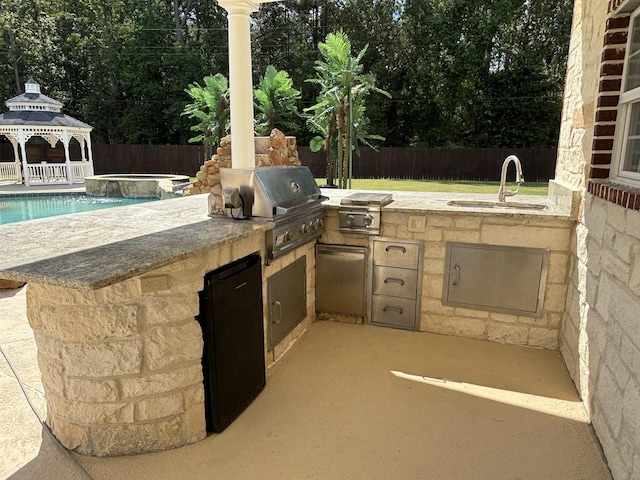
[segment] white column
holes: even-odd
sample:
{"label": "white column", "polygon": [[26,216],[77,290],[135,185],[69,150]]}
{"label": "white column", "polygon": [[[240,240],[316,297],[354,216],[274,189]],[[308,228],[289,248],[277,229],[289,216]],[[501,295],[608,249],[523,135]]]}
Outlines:
{"label": "white column", "polygon": [[73,185],[73,174],[71,165],[70,160],[69,148],[70,136],[67,132],[63,132],[61,139],[64,147],[65,155],[65,160],[67,181],[69,185]]}
{"label": "white column", "polygon": [[255,168],[254,122],[250,30],[250,14],[258,10],[258,2],[246,0],[218,0],[219,5],[223,7],[228,13],[229,43],[229,64],[230,108],[232,149],[232,168]]}
{"label": "white column", "polygon": [[13,147],[14,155],[14,161],[16,165],[16,170],[19,176],[18,181],[22,182],[23,178],[19,150],[19,144],[18,139],[14,136],[9,134],[5,134],[10,141]]}
{"label": "white column", "polygon": [[81,162],[86,162],[86,146],[85,137],[83,136],[79,138],[76,137],[80,144],[81,160]]}
{"label": "white column", "polygon": [[88,161],[90,165],[86,176],[90,176],[94,175],[94,167],[93,162],[92,149],[90,133],[86,133],[85,137],[88,153]]}
{"label": "white column", "polygon": [[25,186],[30,187],[29,176],[27,158],[25,145],[30,137],[23,130],[19,130],[17,137],[20,145],[21,155],[22,153],[22,159],[23,173]]}

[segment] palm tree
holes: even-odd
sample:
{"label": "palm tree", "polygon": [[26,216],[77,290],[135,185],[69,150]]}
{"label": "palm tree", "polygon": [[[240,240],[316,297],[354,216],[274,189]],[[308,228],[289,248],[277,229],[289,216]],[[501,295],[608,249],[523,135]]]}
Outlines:
{"label": "palm tree", "polygon": [[195,82],[184,91],[193,99],[193,103],[187,104],[181,114],[199,122],[190,129],[199,134],[189,139],[190,143],[202,142],[205,147],[205,159],[211,158],[214,149],[229,130],[230,115],[229,102],[229,91],[227,79],[220,73],[213,76],[204,77],[204,87]]}
{"label": "palm tree", "polygon": [[323,146],[327,153],[327,184],[332,185],[337,177],[339,188],[347,188],[351,175],[350,169],[352,152],[357,149],[358,141],[371,146],[369,140],[385,140],[380,136],[367,133],[369,123],[366,114],[365,98],[373,91],[391,97],[387,92],[375,87],[375,78],[369,74],[363,74],[363,67],[360,63],[366,52],[368,45],[363,48],[356,57],[351,57],[351,45],[347,35],[340,31],[327,35],[325,42],[318,45],[322,59],[315,62],[316,77],[307,81],[318,84],[321,90],[317,98],[317,103],[304,111],[313,113],[307,116],[307,123],[311,130],[320,135],[313,138],[310,145],[311,151],[319,151]]}
{"label": "palm tree", "polygon": [[293,87],[293,82],[285,70],[278,71],[270,64],[266,69],[265,73],[258,86],[254,91],[254,105],[256,110],[255,129],[259,135],[268,135],[275,127],[287,133],[294,134],[300,129],[297,120],[300,115],[297,108],[296,103],[301,97],[301,93]]}

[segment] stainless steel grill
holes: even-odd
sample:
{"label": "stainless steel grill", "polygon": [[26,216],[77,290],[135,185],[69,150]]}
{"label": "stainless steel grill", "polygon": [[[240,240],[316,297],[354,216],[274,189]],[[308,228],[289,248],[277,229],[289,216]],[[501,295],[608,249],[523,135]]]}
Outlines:
{"label": "stainless steel grill", "polygon": [[277,166],[254,169],[221,169],[221,180],[223,191],[237,190],[242,210],[242,217],[252,216],[271,219],[276,223],[275,228],[266,234],[267,263],[295,248],[320,236],[324,226],[324,207],[321,202],[328,198],[323,196],[310,170],[303,166]]}

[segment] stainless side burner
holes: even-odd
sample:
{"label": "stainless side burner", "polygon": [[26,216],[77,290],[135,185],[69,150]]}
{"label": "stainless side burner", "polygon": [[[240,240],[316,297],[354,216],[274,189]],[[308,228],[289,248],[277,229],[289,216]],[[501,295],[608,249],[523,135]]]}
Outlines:
{"label": "stainless side burner", "polygon": [[340,203],[339,216],[339,231],[345,233],[357,233],[371,235],[379,235],[380,231],[381,211],[382,207],[392,202],[392,194],[386,193],[364,192],[360,192],[351,195],[342,199]]}

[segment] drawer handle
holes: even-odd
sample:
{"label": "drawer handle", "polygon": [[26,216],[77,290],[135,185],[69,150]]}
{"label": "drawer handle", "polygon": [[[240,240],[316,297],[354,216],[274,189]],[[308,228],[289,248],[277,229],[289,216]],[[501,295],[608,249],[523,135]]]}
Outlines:
{"label": "drawer handle", "polygon": [[280,302],[279,301],[275,301],[271,304],[274,306],[277,306],[278,308],[278,319],[276,320],[272,320],[272,324],[279,324],[282,320],[282,307]]}
{"label": "drawer handle", "polygon": [[384,281],[385,284],[392,283],[397,283],[401,285],[402,286],[404,286],[405,283],[404,280],[396,278],[386,278]]}
{"label": "drawer handle", "polygon": [[403,309],[399,307],[387,306],[386,305],[383,309],[384,312],[394,312],[399,314],[403,314]]}
{"label": "drawer handle", "polygon": [[454,265],[455,275],[455,276],[452,282],[453,285],[456,286],[459,284],[460,276],[460,268],[458,265]]}
{"label": "drawer handle", "polygon": [[400,250],[403,254],[406,253],[406,248],[402,246],[390,245],[385,248],[385,251],[388,252],[395,249],[398,250]]}

